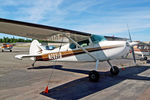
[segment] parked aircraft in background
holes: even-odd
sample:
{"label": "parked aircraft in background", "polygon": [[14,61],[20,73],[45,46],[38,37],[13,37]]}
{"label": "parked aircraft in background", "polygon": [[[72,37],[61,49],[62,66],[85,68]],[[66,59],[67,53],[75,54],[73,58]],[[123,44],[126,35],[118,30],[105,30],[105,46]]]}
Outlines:
{"label": "parked aircraft in background", "polygon": [[[128,53],[133,46],[137,44],[136,42],[128,41],[125,40],[121,41],[116,40],[110,41],[106,40],[105,36],[96,35],[89,33],[82,32],[66,29],[55,27],[42,25],[24,22],[11,20],[5,19],[0,18],[0,33],[12,34],[13,35],[22,36],[35,39],[44,40],[48,40],[46,41],[53,40],[53,41],[56,39],[63,42],[64,40],[68,39],[68,43],[64,45],[60,45],[59,47],[55,48],[52,50],[45,50],[42,46],[37,40],[33,40],[30,47],[29,54],[17,55],[15,56],[17,59],[30,58],[34,61],[33,66],[36,61],[67,61],[84,62],[88,62],[93,61],[91,62],[96,62],[95,69],[89,73],[89,80],[92,81],[98,81],[99,79],[99,74],[97,71],[98,66],[100,61],[107,61],[110,66],[110,71],[112,75],[118,75],[119,71],[119,69],[117,66],[113,66],[110,62],[110,60],[115,59],[121,58]],[[132,52],[135,64],[136,62],[134,52],[133,50]],[[56,38],[59,34],[60,38]]]}
{"label": "parked aircraft in background", "polygon": [[4,43],[2,47],[2,52],[7,51],[13,52],[12,51],[13,45],[8,43]]}
{"label": "parked aircraft in background", "polygon": [[150,56],[150,44],[149,43],[139,42],[138,45],[134,46],[135,55],[136,54],[141,56],[141,59],[139,60],[147,60],[148,59],[147,56]]}

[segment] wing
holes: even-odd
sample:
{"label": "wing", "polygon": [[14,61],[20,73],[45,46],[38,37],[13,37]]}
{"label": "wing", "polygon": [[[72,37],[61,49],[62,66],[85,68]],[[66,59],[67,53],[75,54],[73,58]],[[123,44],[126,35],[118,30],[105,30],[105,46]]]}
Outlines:
{"label": "wing", "polygon": [[13,35],[25,37],[30,38],[49,41],[54,41],[62,37],[63,36],[62,32],[67,33],[67,35],[76,41],[79,41],[84,40],[88,38],[90,38],[88,37],[92,35],[89,33],[81,32],[67,29],[55,27],[43,25],[36,24],[25,22],[12,20],[0,18],[0,33],[4,33]]}

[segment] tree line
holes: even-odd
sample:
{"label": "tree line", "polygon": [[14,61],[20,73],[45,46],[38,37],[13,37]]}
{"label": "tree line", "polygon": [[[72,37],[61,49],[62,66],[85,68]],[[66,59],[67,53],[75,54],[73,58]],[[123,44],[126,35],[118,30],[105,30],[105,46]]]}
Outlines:
{"label": "tree line", "polygon": [[12,37],[14,38],[2,37],[4,38],[0,38],[0,43],[10,43],[23,42],[32,42],[32,40],[30,39],[17,38]]}
{"label": "tree line", "polygon": [[[32,42],[33,39],[29,39],[17,38],[12,37],[14,38],[4,37],[2,38],[0,38],[0,43],[10,43],[23,42],[27,43],[28,42]],[[59,43],[61,42],[51,41],[37,40],[40,42],[54,43]]]}

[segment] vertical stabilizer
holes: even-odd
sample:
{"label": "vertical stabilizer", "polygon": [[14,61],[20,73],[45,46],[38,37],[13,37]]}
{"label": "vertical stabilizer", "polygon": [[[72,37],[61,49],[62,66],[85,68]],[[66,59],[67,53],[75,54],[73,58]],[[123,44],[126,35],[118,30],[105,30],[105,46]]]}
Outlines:
{"label": "vertical stabilizer", "polygon": [[38,42],[38,40],[33,40],[30,46],[29,54],[32,55],[42,54],[43,50],[41,46],[41,43]]}

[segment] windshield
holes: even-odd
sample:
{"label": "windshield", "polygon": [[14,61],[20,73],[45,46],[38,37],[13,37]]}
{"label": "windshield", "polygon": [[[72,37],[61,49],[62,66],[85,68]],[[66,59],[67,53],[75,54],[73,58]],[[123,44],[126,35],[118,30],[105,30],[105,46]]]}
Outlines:
{"label": "windshield", "polygon": [[107,39],[103,36],[99,35],[92,35],[91,38],[92,42],[98,42],[106,40]]}

